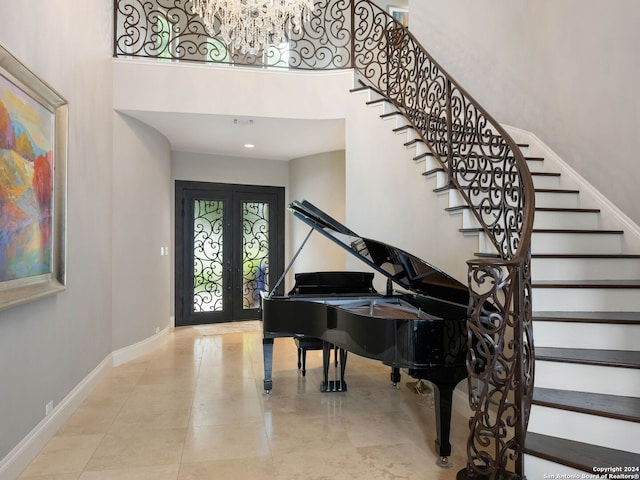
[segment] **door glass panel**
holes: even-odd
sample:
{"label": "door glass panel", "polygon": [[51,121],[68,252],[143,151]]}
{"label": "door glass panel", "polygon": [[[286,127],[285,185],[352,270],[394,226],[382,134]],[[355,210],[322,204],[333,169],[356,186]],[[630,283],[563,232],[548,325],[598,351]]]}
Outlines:
{"label": "door glass panel", "polygon": [[242,202],[243,262],[242,288],[243,296],[243,309],[254,309],[260,307],[260,291],[268,291],[269,245],[269,204],[261,202]]}
{"label": "door glass panel", "polygon": [[223,305],[223,200],[194,200],[194,239],[193,246],[194,283],[193,312],[201,312],[222,311]]}

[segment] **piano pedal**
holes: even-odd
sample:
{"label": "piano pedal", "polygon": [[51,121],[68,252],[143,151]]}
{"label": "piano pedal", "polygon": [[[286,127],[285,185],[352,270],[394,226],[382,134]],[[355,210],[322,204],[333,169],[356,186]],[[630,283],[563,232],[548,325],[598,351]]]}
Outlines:
{"label": "piano pedal", "polygon": [[264,380],[263,384],[263,388],[264,392],[266,395],[270,395],[272,389],[273,381],[271,380]]}
{"label": "piano pedal", "polygon": [[430,386],[426,384],[423,380],[419,380],[416,382],[406,382],[407,387],[419,395],[432,395],[433,391]]}
{"label": "piano pedal", "polygon": [[441,468],[445,469],[449,469],[454,467],[454,463],[449,461],[448,457],[444,456],[440,456],[436,462],[436,465]]}
{"label": "piano pedal", "polygon": [[343,392],[347,392],[347,386],[346,382],[342,381],[336,381],[332,380],[327,382],[321,382],[321,386],[320,390],[324,393]]}

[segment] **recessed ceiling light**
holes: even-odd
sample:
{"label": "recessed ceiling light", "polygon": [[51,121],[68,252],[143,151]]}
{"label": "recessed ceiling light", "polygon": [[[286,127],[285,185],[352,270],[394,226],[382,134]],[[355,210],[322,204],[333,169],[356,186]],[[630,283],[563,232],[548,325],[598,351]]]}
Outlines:
{"label": "recessed ceiling light", "polygon": [[246,143],[248,144],[244,144],[245,149],[246,148],[250,148],[249,149],[256,147],[255,146],[254,144]]}

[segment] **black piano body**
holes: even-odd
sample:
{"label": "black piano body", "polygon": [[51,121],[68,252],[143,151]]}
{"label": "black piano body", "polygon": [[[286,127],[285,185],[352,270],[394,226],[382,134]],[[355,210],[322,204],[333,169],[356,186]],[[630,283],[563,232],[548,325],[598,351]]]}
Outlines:
{"label": "black piano body", "polygon": [[[378,360],[391,367],[391,379],[394,384],[400,382],[400,369],[405,369],[412,378],[430,381],[434,387],[437,435],[435,447],[439,457],[447,457],[451,454],[450,431],[453,391],[459,382],[467,377],[466,359],[467,351],[467,308],[469,296],[467,287],[424,261],[404,251],[377,241],[360,237],[309,203],[293,202],[290,207],[293,214],[319,232],[355,255],[374,270],[387,277],[386,294],[378,294],[371,283],[375,274],[367,272],[314,272],[296,275],[296,284],[287,296],[268,296],[263,299],[263,344],[265,371],[264,389],[269,392],[272,388],[272,354],[274,337],[311,337],[325,341],[324,370],[324,383],[328,381],[326,376],[329,348],[338,347],[344,360],[347,352]],[[345,390],[343,360],[339,387],[326,390]],[[391,291],[391,281],[404,289],[400,292]]]}

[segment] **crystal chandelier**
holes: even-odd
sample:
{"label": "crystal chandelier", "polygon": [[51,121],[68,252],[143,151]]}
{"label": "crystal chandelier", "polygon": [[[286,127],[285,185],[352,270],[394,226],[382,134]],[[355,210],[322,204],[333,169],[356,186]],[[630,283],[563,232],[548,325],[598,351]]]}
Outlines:
{"label": "crystal chandelier", "polygon": [[311,12],[314,8],[314,0],[192,0],[192,13],[199,15],[203,20],[206,30],[212,36],[216,35],[215,26],[219,20],[220,35],[227,45],[239,50],[244,54],[249,53],[254,54],[267,48],[270,44],[285,43],[287,39],[286,33],[288,19],[294,28],[299,27],[303,20],[308,21]]}

